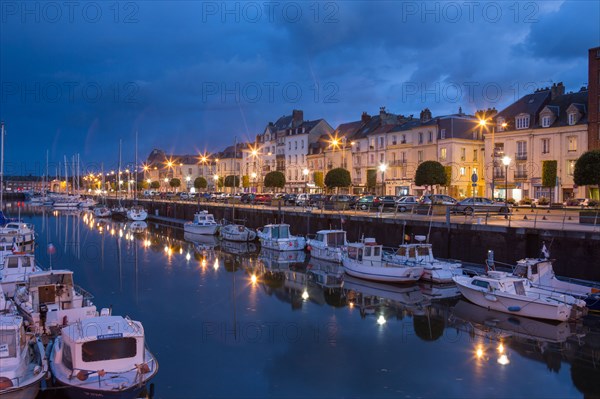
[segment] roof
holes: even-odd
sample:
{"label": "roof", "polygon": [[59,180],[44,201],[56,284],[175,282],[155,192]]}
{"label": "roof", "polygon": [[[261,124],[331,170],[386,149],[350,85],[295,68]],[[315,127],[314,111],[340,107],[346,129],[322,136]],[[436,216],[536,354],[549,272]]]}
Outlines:
{"label": "roof", "polygon": [[98,316],[82,320],[80,323],[72,324],[62,329],[61,334],[68,337],[71,341],[80,342],[125,337],[143,337],[144,333],[143,327],[140,322],[126,319],[121,316]]}
{"label": "roof", "polygon": [[532,122],[529,126],[534,126],[537,122],[536,117],[543,108],[549,102],[551,95],[550,90],[540,91],[526,95],[498,113],[494,118],[495,121],[499,118],[503,118],[508,124],[512,120],[514,124],[514,117],[520,114],[529,114]]}

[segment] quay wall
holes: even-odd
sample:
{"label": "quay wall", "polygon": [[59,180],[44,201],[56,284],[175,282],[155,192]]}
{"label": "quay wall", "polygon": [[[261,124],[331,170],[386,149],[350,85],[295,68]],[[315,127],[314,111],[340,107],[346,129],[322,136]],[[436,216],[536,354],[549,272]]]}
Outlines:
{"label": "quay wall", "polygon": [[[348,241],[356,241],[363,237],[374,237],[378,243],[392,247],[401,244],[403,236],[428,235],[436,257],[461,260],[468,263],[484,264],[489,249],[494,251],[496,261],[511,264],[524,257],[538,257],[543,241],[549,247],[552,258],[557,259],[554,265],[556,275],[589,280],[600,281],[600,233],[578,231],[547,230],[476,224],[434,222],[396,218],[377,218],[375,214],[355,215],[297,211],[283,208],[282,210],[274,209],[225,206],[202,203],[200,209],[205,209],[214,215],[215,219],[243,220],[248,227],[257,228],[269,223],[284,222],[290,224],[292,233],[301,235],[314,234],[317,230],[342,227],[347,231]],[[194,213],[199,209],[196,203],[158,202],[144,202],[150,215],[155,215],[157,210],[159,216],[188,220],[192,220]],[[127,201],[122,201],[123,205],[128,206]]]}

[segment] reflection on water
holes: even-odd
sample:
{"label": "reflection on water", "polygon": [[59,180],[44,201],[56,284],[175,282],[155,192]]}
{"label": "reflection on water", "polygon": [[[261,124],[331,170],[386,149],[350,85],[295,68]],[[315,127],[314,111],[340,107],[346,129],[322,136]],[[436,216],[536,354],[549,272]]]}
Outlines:
{"label": "reflection on water", "polygon": [[229,243],[212,236],[187,236],[179,229],[146,222],[146,226],[95,219],[90,213],[23,213],[24,220],[35,224],[39,242],[36,254],[45,267],[49,262],[45,244],[52,241],[58,249],[52,260],[55,267],[74,269],[77,283],[94,294],[97,307],[113,306],[114,311],[144,322],[149,347],[156,355],[162,367],[155,379],[156,397],[295,397],[302,396],[337,397],[346,396],[383,397],[413,396],[430,397],[571,397],[600,395],[600,327],[594,318],[578,324],[550,323],[493,312],[454,297],[452,287],[386,285],[347,277],[338,265],[309,259],[305,252],[278,252],[261,249],[254,243]]}

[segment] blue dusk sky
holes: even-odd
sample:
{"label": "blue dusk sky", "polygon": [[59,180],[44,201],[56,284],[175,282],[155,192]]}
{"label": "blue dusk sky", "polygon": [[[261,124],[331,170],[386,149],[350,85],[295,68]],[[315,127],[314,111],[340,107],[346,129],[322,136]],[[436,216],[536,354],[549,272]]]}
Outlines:
{"label": "blue dusk sky", "polygon": [[303,109],[305,120],[324,118],[335,128],[338,124],[359,119],[362,112],[377,113],[382,105],[389,112],[416,116],[426,106],[436,115],[494,107],[500,109],[537,88],[563,81],[568,91],[576,91],[587,84],[587,49],[600,45],[600,7],[598,1],[509,1],[487,2],[389,1],[205,2],[184,1],[58,2],[1,0],[0,5],[0,64],[1,90],[0,118],[6,123],[5,171],[9,174],[43,173],[47,149],[52,166],[77,152],[87,166],[114,165],[118,157],[119,138],[123,140],[123,160],[133,161],[135,131],[139,133],[139,156],[144,159],[155,146],[178,154],[218,151],[237,140],[252,140],[269,122],[296,109]]}

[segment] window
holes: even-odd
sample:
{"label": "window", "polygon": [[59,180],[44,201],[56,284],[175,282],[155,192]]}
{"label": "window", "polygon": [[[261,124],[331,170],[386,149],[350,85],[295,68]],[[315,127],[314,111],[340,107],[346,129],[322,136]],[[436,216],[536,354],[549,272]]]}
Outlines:
{"label": "window", "polygon": [[432,131],[429,131],[428,134],[428,141],[430,144],[433,140],[433,135]]}
{"label": "window", "polygon": [[418,144],[423,144],[423,133],[421,132],[419,132],[418,137]]}
{"label": "window", "polygon": [[567,160],[567,173],[569,176],[573,176],[575,167],[576,160]]}
{"label": "window", "polygon": [[296,153],[295,158],[295,164],[299,163],[298,162],[298,156]]}
{"label": "window", "polygon": [[440,135],[440,139],[445,139],[446,137],[446,129],[441,129]]}
{"label": "window", "polygon": [[465,175],[465,167],[460,167],[460,175],[463,176]]}
{"label": "window", "polygon": [[383,163],[384,161],[384,155],[382,152],[380,155],[380,162]]}
{"label": "window", "polygon": [[475,149],[473,151],[473,160],[475,163],[478,159],[478,151],[479,150]]}
{"label": "window", "polygon": [[517,141],[517,152],[516,156],[517,160],[522,160],[527,158],[527,142],[525,141]]}
{"label": "window", "polygon": [[517,129],[525,129],[529,128],[529,122],[530,118],[529,115],[522,115],[524,116],[519,116],[515,118],[516,126]]}
{"label": "window", "polygon": [[577,122],[577,114],[573,112],[568,114],[568,124],[571,125],[575,125]]}
{"label": "window", "polygon": [[542,117],[542,127],[549,127],[550,125],[551,116],[546,115]]}
{"label": "window", "polygon": [[423,162],[423,151],[418,151],[417,156],[418,160],[418,164],[419,163]]}
{"label": "window", "polygon": [[375,162],[374,158],[374,154],[370,154],[370,164],[373,164]]}
{"label": "window", "polygon": [[406,134],[403,134],[402,137],[402,143],[405,144],[406,142]]}
{"label": "window", "polygon": [[291,150],[291,142],[292,141],[288,142],[288,149]]}
{"label": "window", "polygon": [[380,137],[379,140],[379,148],[383,148],[384,146],[384,137]]}
{"label": "window", "polygon": [[527,167],[526,163],[517,163],[516,165],[515,178],[519,179],[520,178],[522,179],[527,178],[527,171],[526,167]]}
{"label": "window", "polygon": [[370,149],[374,149],[375,147],[375,140],[373,137],[370,141]]}
{"label": "window", "polygon": [[446,161],[447,155],[447,149],[445,148],[441,148],[440,151],[440,161]]}
{"label": "window", "polygon": [[550,151],[550,139],[548,138],[546,138],[541,140],[542,148],[542,154],[548,154]]}
{"label": "window", "polygon": [[82,348],[82,360],[85,362],[93,362],[117,359],[131,358],[136,356],[137,350],[136,339],[131,337],[127,337],[121,338],[100,339],[83,343]]}
{"label": "window", "polygon": [[299,149],[298,148],[298,142],[296,141],[294,142],[295,146],[295,150]]}
{"label": "window", "polygon": [[301,143],[301,149],[304,149],[304,140],[302,140]]}
{"label": "window", "polygon": [[577,151],[577,137],[575,136],[570,136],[567,138],[568,142],[568,151],[571,152]]}
{"label": "window", "polygon": [[465,148],[461,148],[460,151],[460,159],[461,161],[465,161],[466,159],[466,150]]}
{"label": "window", "polygon": [[397,143],[397,139],[395,135],[393,135],[392,138],[392,145],[396,145]]}
{"label": "window", "polygon": [[497,118],[497,131],[500,132],[504,131],[504,126],[503,126],[505,122],[504,118]]}

